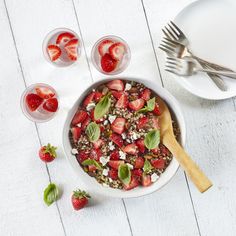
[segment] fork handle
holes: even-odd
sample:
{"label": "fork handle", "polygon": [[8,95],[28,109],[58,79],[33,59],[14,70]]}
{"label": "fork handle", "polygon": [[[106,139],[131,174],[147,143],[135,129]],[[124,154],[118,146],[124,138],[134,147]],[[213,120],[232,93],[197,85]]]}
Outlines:
{"label": "fork handle", "polygon": [[203,69],[200,68],[196,70],[199,71],[200,71],[212,74],[220,75],[235,79],[236,79],[236,72],[221,71],[213,70]]}
{"label": "fork handle", "polygon": [[197,165],[190,157],[180,145],[175,138],[173,134],[167,133],[163,136],[162,140],[163,144],[167,147],[174,156],[184,170],[201,193],[202,193],[209,189],[212,185],[212,183],[208,178],[200,169]]}

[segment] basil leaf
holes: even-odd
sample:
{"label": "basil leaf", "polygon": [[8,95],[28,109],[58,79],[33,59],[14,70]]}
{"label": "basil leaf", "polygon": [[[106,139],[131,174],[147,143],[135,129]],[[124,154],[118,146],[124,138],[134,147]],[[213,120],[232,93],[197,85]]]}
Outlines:
{"label": "basil leaf", "polygon": [[46,189],[44,191],[44,202],[49,206],[55,201],[58,199],[59,195],[59,191],[58,187],[53,183],[50,183]]}
{"label": "basil leaf", "polygon": [[137,111],[139,113],[144,112],[148,112],[149,110],[147,106],[144,107]]}
{"label": "basil leaf", "polygon": [[104,169],[101,167],[101,166],[96,160],[92,159],[86,159],[88,160],[84,160],[82,163],[82,165],[86,166],[89,165],[93,165],[99,169],[100,170]]}
{"label": "basil leaf", "polygon": [[153,167],[150,162],[146,159],[145,160],[144,164],[143,169],[145,173],[149,172],[152,168],[153,170]]}
{"label": "basil leaf", "polygon": [[160,130],[154,129],[150,131],[146,134],[144,141],[145,146],[150,150],[156,148],[160,142]]}
{"label": "basil leaf", "polygon": [[121,181],[126,185],[128,185],[130,183],[131,179],[131,173],[130,169],[127,164],[121,164],[120,166],[119,164],[118,172],[118,176]]}
{"label": "basil leaf", "polygon": [[91,142],[95,142],[99,139],[100,135],[100,128],[95,122],[91,122],[91,124],[90,122],[86,129],[86,133],[88,137]]}
{"label": "basil leaf", "polygon": [[154,110],[155,106],[155,97],[147,101],[147,106],[144,107],[137,112],[150,112]]}
{"label": "basil leaf", "polygon": [[108,94],[102,98],[97,104],[95,107],[94,113],[94,117],[96,121],[97,120],[103,117],[109,110],[111,103],[110,98],[110,94]]}

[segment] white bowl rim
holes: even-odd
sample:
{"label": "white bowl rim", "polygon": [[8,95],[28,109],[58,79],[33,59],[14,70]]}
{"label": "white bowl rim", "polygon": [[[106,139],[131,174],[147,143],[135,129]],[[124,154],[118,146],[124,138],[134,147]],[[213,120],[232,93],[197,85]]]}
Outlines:
{"label": "white bowl rim", "polygon": [[186,138],[186,127],[184,119],[183,114],[180,107],[178,102],[173,95],[164,88],[160,86],[155,82],[147,79],[130,77],[122,76],[124,77],[114,77],[104,78],[90,84],[79,97],[68,112],[64,125],[62,134],[62,138],[63,148],[66,156],[70,164],[79,177],[86,186],[87,190],[95,193],[101,195],[108,197],[121,198],[127,198],[138,197],[146,195],[154,192],[160,189],[168,183],[173,177],[176,173],[180,165],[174,157],[171,162],[165,171],[156,182],[151,185],[147,187],[138,187],[134,189],[127,191],[105,187],[98,183],[95,178],[89,176],[80,166],[75,157],[71,152],[71,147],[68,136],[71,121],[80,103],[88,93],[90,91],[94,88],[101,84],[114,80],[118,79],[126,81],[133,81],[143,83],[147,87],[151,88],[155,93],[165,100],[175,115],[177,121],[181,132],[180,139],[181,144],[184,146]]}

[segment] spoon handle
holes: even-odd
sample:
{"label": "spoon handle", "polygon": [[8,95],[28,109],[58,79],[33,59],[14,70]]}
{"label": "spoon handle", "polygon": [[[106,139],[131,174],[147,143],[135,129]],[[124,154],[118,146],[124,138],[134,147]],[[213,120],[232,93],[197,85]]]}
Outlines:
{"label": "spoon handle", "polygon": [[172,134],[167,133],[163,138],[162,142],[170,151],[185,171],[195,185],[201,193],[202,193],[209,189],[212,185],[211,181],[208,178],[200,169],[197,165],[190,157],[180,145]]}

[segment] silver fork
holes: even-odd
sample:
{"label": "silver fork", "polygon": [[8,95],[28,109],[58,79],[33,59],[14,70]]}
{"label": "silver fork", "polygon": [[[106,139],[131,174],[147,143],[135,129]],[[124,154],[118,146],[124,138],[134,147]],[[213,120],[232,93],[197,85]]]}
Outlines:
{"label": "silver fork", "polygon": [[208,69],[204,69],[201,67],[197,65],[197,64],[192,58],[186,57],[182,59],[173,57],[167,57],[165,70],[171,73],[173,73],[180,76],[190,76],[195,74],[198,72],[203,72],[225,76],[231,78],[236,79],[236,72],[222,71],[212,70]]}

